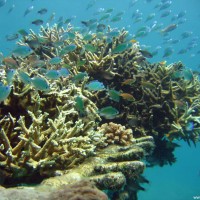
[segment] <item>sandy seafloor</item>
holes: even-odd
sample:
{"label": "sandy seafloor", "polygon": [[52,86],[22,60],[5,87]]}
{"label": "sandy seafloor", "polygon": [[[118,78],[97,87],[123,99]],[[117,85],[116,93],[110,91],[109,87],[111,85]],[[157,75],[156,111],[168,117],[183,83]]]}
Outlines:
{"label": "sandy seafloor", "polygon": [[[56,14],[56,18],[51,24],[56,23],[59,17],[69,18],[76,15],[76,19],[71,23],[77,26],[81,26],[80,20],[88,20],[96,17],[92,14],[100,8],[113,8],[115,13],[122,11],[125,11],[122,20],[116,23],[105,22],[113,27],[126,28],[133,34],[135,30],[145,25],[150,26],[151,24],[146,23],[144,19],[152,12],[156,12],[156,20],[160,23],[164,23],[163,27],[171,23],[171,17],[178,12],[186,10],[186,22],[178,27],[176,31],[172,32],[169,36],[173,39],[180,39],[180,35],[185,31],[193,31],[192,36],[184,40],[180,40],[179,44],[171,45],[175,52],[168,58],[162,58],[163,52],[167,45],[163,43],[162,36],[157,32],[149,33],[145,38],[137,38],[141,45],[151,46],[150,51],[159,45],[161,48],[158,54],[152,59],[148,61],[153,62],[158,62],[164,59],[169,63],[177,61],[181,61],[188,67],[199,71],[200,59],[200,54],[196,53],[200,50],[200,39],[198,39],[195,46],[185,54],[181,55],[177,54],[180,49],[185,48],[192,39],[192,37],[200,37],[200,0],[172,0],[172,4],[170,8],[172,12],[170,16],[165,18],[160,18],[160,12],[153,7],[161,1],[157,0],[153,0],[149,3],[146,3],[145,0],[139,0],[133,7],[129,8],[129,4],[131,0],[97,0],[92,7],[86,10],[89,0],[13,0],[7,0],[6,5],[0,8],[0,50],[4,55],[8,55],[11,52],[15,45],[15,41],[7,42],[4,35],[15,33],[22,28],[27,30],[32,29],[36,31],[39,29],[30,22],[40,17],[36,12],[42,8],[48,8],[48,13],[41,17],[43,18],[45,22],[54,11]],[[139,200],[186,200],[195,199],[195,196],[200,198],[200,144],[197,144],[196,148],[192,145],[190,148],[185,142],[179,142],[182,146],[175,151],[177,162],[171,166],[148,168],[144,174],[151,183],[148,185],[144,185],[146,191],[139,192]],[[143,14],[141,23],[133,23],[132,13],[139,9]],[[23,15],[27,7],[31,6],[32,4],[35,8],[25,18]],[[13,3],[15,6],[14,10],[10,13],[7,12]]]}

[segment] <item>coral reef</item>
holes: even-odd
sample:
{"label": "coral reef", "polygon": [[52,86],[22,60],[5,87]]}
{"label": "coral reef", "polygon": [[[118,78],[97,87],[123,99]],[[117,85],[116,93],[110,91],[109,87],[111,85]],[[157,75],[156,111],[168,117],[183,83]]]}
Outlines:
{"label": "coral reef", "polygon": [[[98,188],[112,191],[113,198],[120,199],[123,195],[130,199],[134,199],[138,190],[144,190],[140,185],[141,175],[145,167],[141,159],[148,160],[148,166],[170,164],[176,161],[172,151],[177,147],[176,140],[184,140],[189,144],[199,142],[200,112],[199,92],[200,83],[197,75],[185,67],[180,62],[168,65],[163,62],[153,64],[146,61],[144,50],[140,49],[139,43],[132,39],[126,30],[117,31],[109,27],[102,32],[88,33],[81,32],[69,24],[65,29],[56,25],[52,27],[41,27],[39,35],[31,31],[17,43],[18,45],[11,55],[3,58],[0,76],[0,171],[2,175],[2,185],[11,186],[23,182],[39,183],[45,178],[56,176],[43,182],[43,184],[60,184],[69,184],[73,175],[77,178],[74,182],[85,177],[94,181]],[[156,145],[154,152],[150,155],[154,148],[153,137]]]}

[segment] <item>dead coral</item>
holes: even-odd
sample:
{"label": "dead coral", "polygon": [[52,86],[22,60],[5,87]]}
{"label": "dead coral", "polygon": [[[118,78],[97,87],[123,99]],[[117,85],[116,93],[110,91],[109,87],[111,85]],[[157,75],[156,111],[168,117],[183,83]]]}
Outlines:
{"label": "dead coral", "polygon": [[1,199],[4,200],[8,199],[25,200],[33,199],[36,200],[42,200],[40,199],[47,200],[58,200],[56,199],[63,200],[108,200],[108,198],[106,194],[96,188],[93,182],[86,180],[83,180],[79,181],[75,182],[77,183],[67,185],[57,188],[52,188],[47,186],[27,187],[10,188],[8,189],[0,188],[1,194]]}
{"label": "dead coral", "polygon": [[57,190],[51,193],[53,194],[49,196],[49,200],[58,200],[56,199],[63,200],[95,200],[108,200],[108,198],[105,193],[104,193],[96,188],[94,184],[91,182],[82,180],[74,184],[65,186],[60,189]]}

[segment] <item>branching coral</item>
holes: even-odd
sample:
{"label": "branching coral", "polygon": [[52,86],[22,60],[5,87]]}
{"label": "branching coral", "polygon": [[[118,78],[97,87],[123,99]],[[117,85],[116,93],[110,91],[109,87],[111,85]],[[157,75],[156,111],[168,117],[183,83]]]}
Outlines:
{"label": "branching coral", "polygon": [[[65,167],[65,169],[73,167],[84,160],[85,158],[94,154],[96,146],[101,142],[101,137],[104,135],[95,131],[97,121],[101,119],[96,112],[97,108],[92,101],[82,94],[81,86],[77,87],[73,84],[69,85],[67,89],[62,90],[57,87],[59,86],[52,83],[52,90],[47,93],[35,90],[31,85],[26,86],[16,77],[13,81],[13,90],[9,97],[1,108],[1,118],[0,122],[1,128],[0,136],[1,148],[1,160],[0,165],[2,170],[10,174],[9,176],[14,177],[18,175],[19,170],[24,171],[19,176],[31,175],[33,173],[48,174],[48,169],[57,169]],[[79,118],[79,112],[75,105],[76,96],[80,96],[84,104],[85,117]]]}

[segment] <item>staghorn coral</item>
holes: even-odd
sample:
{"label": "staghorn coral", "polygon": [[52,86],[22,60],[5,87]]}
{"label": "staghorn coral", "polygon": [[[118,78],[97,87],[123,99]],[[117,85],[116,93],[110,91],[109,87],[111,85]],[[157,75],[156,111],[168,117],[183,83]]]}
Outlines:
{"label": "staghorn coral", "polygon": [[101,132],[103,132],[105,138],[106,138],[104,142],[105,143],[108,145],[109,144],[128,145],[132,142],[133,138],[132,131],[131,129],[125,129],[125,126],[119,125],[121,124],[116,124],[112,122],[107,123],[103,124],[97,129]]}
{"label": "staghorn coral", "polygon": [[[69,85],[67,89],[61,91],[56,84],[54,90],[47,93],[35,90],[32,86],[28,85],[26,86],[16,77],[13,81],[13,90],[9,97],[1,108],[1,118],[0,123],[1,127],[0,136],[1,147],[0,158],[0,168],[6,173],[8,173],[10,178],[18,176],[23,177],[28,175],[31,176],[36,173],[48,175],[48,170],[54,168],[54,170],[65,167],[65,169],[73,167],[84,160],[85,158],[94,154],[96,147],[101,140],[102,134],[95,131],[96,123],[100,118],[96,112],[97,108],[94,103],[82,94],[81,86],[77,87],[73,84]],[[85,116],[79,119],[79,113],[75,106],[75,99],[77,95],[83,99],[85,108]]]}

